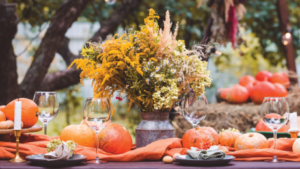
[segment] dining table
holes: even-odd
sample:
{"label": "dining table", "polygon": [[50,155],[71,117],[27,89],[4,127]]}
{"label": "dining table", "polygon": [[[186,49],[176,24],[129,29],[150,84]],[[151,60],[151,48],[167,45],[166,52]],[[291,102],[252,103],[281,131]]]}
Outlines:
{"label": "dining table", "polygon": [[[84,162],[80,165],[76,166],[69,166],[53,167],[53,168],[72,169],[91,169],[95,168],[102,169],[191,169],[195,168],[206,169],[293,169],[300,168],[300,162],[290,162],[274,163],[262,161],[253,161],[249,162],[245,161],[231,161],[228,165],[222,166],[190,166],[182,165],[178,162],[174,162],[171,164],[166,164],[161,161],[143,161],[141,162],[111,162],[100,164],[96,164],[92,163]],[[18,163],[9,163],[8,160],[0,160],[0,169],[44,169],[52,167],[46,166],[37,166],[30,163],[32,162]]]}

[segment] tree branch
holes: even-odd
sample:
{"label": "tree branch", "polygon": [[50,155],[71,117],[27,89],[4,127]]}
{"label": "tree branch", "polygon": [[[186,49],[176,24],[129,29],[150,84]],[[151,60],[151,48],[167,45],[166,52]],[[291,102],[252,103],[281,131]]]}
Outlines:
{"label": "tree branch", "polygon": [[101,27],[94,35],[90,40],[91,41],[97,41],[101,40],[98,38],[105,39],[106,39],[107,35],[114,32],[126,17],[133,11],[137,8],[142,0],[131,0],[133,1],[127,0],[127,1],[125,0],[121,6],[120,6],[112,13],[108,19],[101,24]]}
{"label": "tree branch", "polygon": [[4,105],[16,98],[19,97],[19,93],[18,78],[16,60],[16,56],[13,49],[12,41],[17,31],[18,17],[16,13],[16,4],[6,4],[6,0],[0,0],[0,57],[0,81],[1,79],[0,88],[0,105]]}
{"label": "tree branch", "polygon": [[61,42],[59,47],[57,51],[57,53],[59,53],[62,57],[66,63],[68,67],[71,63],[72,63],[74,59],[82,57],[81,55],[74,55],[69,49],[69,45],[68,47],[70,39],[66,37],[64,37],[64,38]]}
{"label": "tree branch", "polygon": [[61,6],[56,12],[46,33],[39,47],[34,55],[34,59],[24,78],[24,79],[20,86],[21,90],[21,94],[23,97],[32,98],[35,91],[41,85],[42,81],[47,73],[49,67],[52,61],[59,46],[61,40],[63,39],[66,32],[75,20],[76,21],[79,16],[85,8],[90,0],[71,0]]}
{"label": "tree branch", "polygon": [[[99,41],[99,37],[101,37],[101,39],[105,39],[107,35],[114,32],[122,21],[125,18],[133,11],[137,8],[141,0],[135,0],[131,1],[123,1],[123,5],[117,8],[110,16],[101,26],[100,28],[94,35],[90,40],[91,41]],[[60,71],[51,74],[47,74],[43,80],[39,88],[39,90],[53,91],[56,90],[62,89],[76,84],[80,82],[80,78],[79,78],[81,71],[82,70],[75,69],[75,67],[72,68],[67,70]],[[68,48],[67,40],[64,39],[63,44],[65,44],[61,46],[58,51],[62,56],[68,65],[76,58],[78,58],[82,56],[78,56],[68,53],[70,52]]]}

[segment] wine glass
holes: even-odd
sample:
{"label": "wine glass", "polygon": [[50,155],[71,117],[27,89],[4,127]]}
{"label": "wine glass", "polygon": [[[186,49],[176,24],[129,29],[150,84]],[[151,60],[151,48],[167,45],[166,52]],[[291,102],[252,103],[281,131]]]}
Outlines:
{"label": "wine glass", "polygon": [[265,97],[261,107],[261,116],[265,125],[273,131],[274,135],[274,152],[273,159],[274,160],[270,161],[275,163],[278,162],[276,152],[276,148],[277,132],[279,129],[287,123],[289,116],[289,108],[287,100],[283,97]]}
{"label": "wine glass", "polygon": [[33,99],[36,104],[37,104],[38,108],[38,113],[39,117],[38,119],[43,123],[44,127],[44,134],[47,135],[47,124],[57,116],[59,109],[59,103],[55,92],[50,92],[36,91]]}
{"label": "wine glass", "polygon": [[95,163],[99,164],[100,162],[99,158],[98,157],[98,145],[99,147],[98,140],[98,136],[99,132],[103,129],[110,123],[112,110],[111,107],[111,103],[109,99],[105,98],[97,98],[89,97],[91,98],[87,98],[85,104],[83,114],[83,122],[88,126],[95,131],[96,135],[96,156],[95,161],[92,162]]}
{"label": "wine glass", "polygon": [[207,105],[207,100],[204,94],[196,98],[194,92],[190,92],[188,97],[185,97],[183,100],[181,105],[182,109],[181,108],[182,114],[188,122],[189,121],[193,126],[194,129],[197,125],[197,124],[201,122],[201,120],[205,119],[208,110]]}

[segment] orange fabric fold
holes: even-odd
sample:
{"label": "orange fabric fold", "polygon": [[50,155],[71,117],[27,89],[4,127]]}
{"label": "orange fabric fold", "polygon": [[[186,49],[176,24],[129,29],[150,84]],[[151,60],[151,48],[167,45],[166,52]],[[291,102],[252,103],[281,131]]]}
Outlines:
{"label": "orange fabric fold", "polygon": [[[274,152],[274,141],[275,140],[272,139],[268,140],[269,146],[269,148],[263,149],[257,149],[241,150],[227,153],[228,155],[232,155],[236,157],[235,161],[236,160],[245,161],[255,161],[270,160],[273,158]],[[281,138],[277,140],[276,154],[279,160],[292,161],[300,161],[300,154],[292,152],[292,148],[293,144],[296,139],[282,138]]]}
{"label": "orange fabric fold", "polygon": [[[100,149],[98,151],[98,157],[103,160],[112,161],[132,161],[155,160],[160,160],[164,155],[168,155],[172,156],[176,153],[186,154],[186,149],[182,147],[181,139],[175,138],[171,138],[169,139],[159,140],[150,144],[145,147],[132,150],[122,154],[113,154],[107,153]],[[19,151],[21,156],[24,157],[28,155],[38,154],[42,154],[46,153],[46,144],[53,139],[57,139],[58,137],[52,138],[44,135],[32,134],[22,134],[20,140]],[[0,159],[10,159],[14,157],[16,150],[16,143],[12,142],[8,142],[0,141]],[[95,159],[96,153],[96,149],[91,147],[77,146],[75,150],[75,154],[81,154],[87,156],[87,160]],[[15,140],[14,136],[4,136],[7,137],[3,140],[10,141]]]}

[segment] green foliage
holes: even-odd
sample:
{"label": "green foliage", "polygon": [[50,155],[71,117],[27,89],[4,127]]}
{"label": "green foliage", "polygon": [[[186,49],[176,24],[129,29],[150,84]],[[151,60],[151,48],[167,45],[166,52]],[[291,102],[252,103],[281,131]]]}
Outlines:
{"label": "green foliage", "polygon": [[[242,22],[246,23],[248,28],[255,34],[255,36],[259,38],[259,42],[263,49],[261,50],[263,57],[267,59],[271,64],[275,66],[282,63],[284,59],[283,46],[281,39],[281,33],[279,27],[279,22],[276,7],[276,0],[250,0],[245,2],[245,6],[247,9],[247,13],[242,20]],[[287,1],[289,8],[289,17],[291,26],[294,31],[292,32],[293,36],[293,40],[294,46],[298,54],[300,54],[300,34],[299,30],[300,28],[300,24],[298,21],[300,18],[300,0],[289,0]]]}
{"label": "green foliage", "polygon": [[247,32],[242,28],[239,29],[242,38],[244,39],[244,43],[241,44],[239,48],[233,49],[229,43],[228,43],[226,47],[222,48],[222,56],[214,58],[214,61],[220,71],[227,72],[233,74],[238,78],[246,74],[254,76],[261,70],[269,70],[275,72],[282,71],[283,66],[279,63],[277,66],[273,66],[266,58],[263,57],[264,48],[259,44],[259,38],[255,36],[255,34]]}

